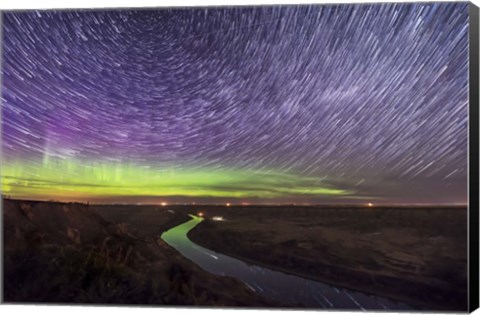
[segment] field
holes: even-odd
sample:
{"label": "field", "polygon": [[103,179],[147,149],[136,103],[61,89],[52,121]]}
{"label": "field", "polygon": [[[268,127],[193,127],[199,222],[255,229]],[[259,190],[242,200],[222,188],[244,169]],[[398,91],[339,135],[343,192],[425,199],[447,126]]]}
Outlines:
{"label": "field", "polygon": [[297,306],[269,300],[258,295],[237,279],[210,274],[184,257],[160,238],[162,232],[188,220],[188,214],[202,214],[205,220],[187,234],[194,242],[206,248],[258,265],[330,284],[400,301],[418,309],[465,310],[467,293],[467,213],[465,208],[384,208],[269,206],[199,206],[90,205],[78,203],[35,202],[4,199],[5,279],[5,302],[131,304],[279,307]]}
{"label": "field", "polygon": [[467,300],[467,212],[465,208],[371,208],[325,207],[213,207],[204,211],[207,217],[223,216],[224,221],[206,220],[188,234],[194,242],[210,249],[272,268],[328,283],[406,302],[415,307],[442,310],[466,310]]}

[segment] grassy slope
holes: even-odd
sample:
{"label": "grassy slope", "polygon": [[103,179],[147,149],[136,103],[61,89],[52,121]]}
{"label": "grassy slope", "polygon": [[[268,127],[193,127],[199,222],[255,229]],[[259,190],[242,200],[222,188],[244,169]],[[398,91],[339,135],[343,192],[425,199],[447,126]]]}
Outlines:
{"label": "grassy slope", "polygon": [[[5,302],[129,304],[186,305],[245,306],[278,306],[255,295],[241,283],[233,279],[214,276],[200,269],[163,242],[159,237],[163,230],[188,219],[185,215],[155,212],[152,216],[156,218],[159,229],[148,237],[133,233],[126,223],[111,223],[98,214],[94,206],[47,202],[16,201],[5,199],[3,204],[4,234],[4,298]],[[107,212],[115,211],[114,208],[102,209]],[[137,209],[129,209],[132,213]]]}

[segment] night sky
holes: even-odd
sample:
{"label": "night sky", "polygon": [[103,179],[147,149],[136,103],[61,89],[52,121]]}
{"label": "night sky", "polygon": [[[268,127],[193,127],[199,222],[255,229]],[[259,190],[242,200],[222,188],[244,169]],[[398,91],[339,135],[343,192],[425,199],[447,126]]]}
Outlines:
{"label": "night sky", "polygon": [[429,3],[420,4],[330,5],[177,9],[7,12],[3,14],[2,115],[2,192],[16,198],[70,200],[101,202],[311,203],[460,204],[467,202],[468,48],[468,3]]}

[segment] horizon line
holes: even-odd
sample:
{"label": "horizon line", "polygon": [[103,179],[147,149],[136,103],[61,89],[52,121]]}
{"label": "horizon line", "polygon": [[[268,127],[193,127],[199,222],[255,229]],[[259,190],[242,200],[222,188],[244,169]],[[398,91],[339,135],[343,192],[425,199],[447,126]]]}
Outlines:
{"label": "horizon line", "polygon": [[239,203],[233,202],[211,203],[207,203],[185,202],[187,203],[176,202],[172,203],[166,202],[150,203],[152,202],[145,203],[139,202],[135,203],[121,202],[113,202],[109,203],[82,201],[78,200],[74,201],[60,200],[28,199],[8,197],[2,194],[2,201],[5,200],[34,202],[57,203],[74,203],[88,205],[99,205],[112,206],[116,205],[127,206],[158,206],[162,207],[173,206],[212,206],[235,207],[266,206],[286,206],[303,207],[326,206],[336,206],[338,207],[343,206],[371,208],[390,207],[465,207],[469,207],[469,203],[390,203],[392,204],[384,203],[373,203],[369,202],[363,203],[255,203],[243,202]]}

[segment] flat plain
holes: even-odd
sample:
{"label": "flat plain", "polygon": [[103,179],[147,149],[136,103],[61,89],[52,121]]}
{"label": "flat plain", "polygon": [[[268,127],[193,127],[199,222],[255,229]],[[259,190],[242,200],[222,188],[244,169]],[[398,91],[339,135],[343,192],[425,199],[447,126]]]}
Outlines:
{"label": "flat plain", "polygon": [[223,221],[206,220],[189,233],[189,237],[196,243],[213,250],[274,269],[327,283],[405,302],[419,309],[456,310],[465,310],[467,303],[467,209],[463,207],[369,207],[323,206],[301,207],[275,206],[251,207],[210,207],[203,211],[206,217],[222,216]]}

